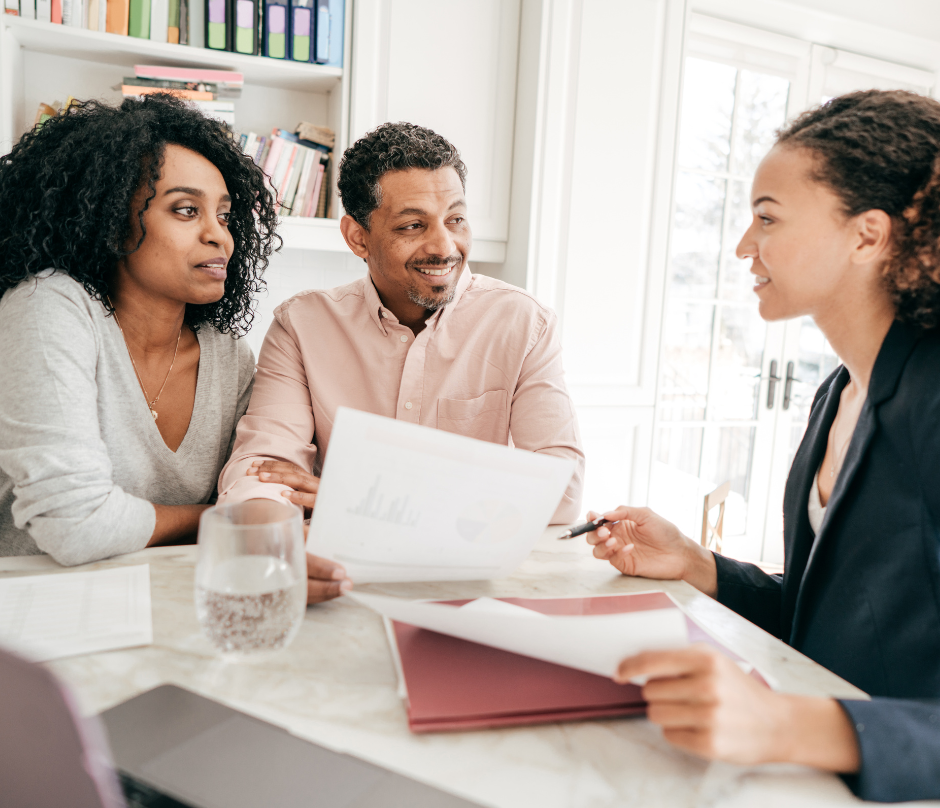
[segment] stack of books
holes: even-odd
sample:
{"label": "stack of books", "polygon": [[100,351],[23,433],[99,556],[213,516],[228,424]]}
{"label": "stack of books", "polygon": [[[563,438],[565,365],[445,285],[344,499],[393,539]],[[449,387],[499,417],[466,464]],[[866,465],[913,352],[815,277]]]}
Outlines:
{"label": "stack of books", "polygon": [[342,66],[343,52],[345,0],[2,0],[5,14],[78,28],[107,32],[167,43],[173,43],[302,62]]}
{"label": "stack of books", "polygon": [[274,129],[269,137],[259,137],[254,131],[241,135],[240,146],[265,173],[276,196],[280,215],[295,217],[325,217],[329,215],[329,165],[335,138],[332,129],[301,122],[294,134],[282,129]]}
{"label": "stack of books", "polygon": [[208,115],[234,127],[234,103],[231,99],[240,97],[244,81],[243,74],[231,71],[146,65],[134,65],[134,77],[125,77],[121,86],[123,97],[139,97],[154,93],[167,93],[188,100]]}

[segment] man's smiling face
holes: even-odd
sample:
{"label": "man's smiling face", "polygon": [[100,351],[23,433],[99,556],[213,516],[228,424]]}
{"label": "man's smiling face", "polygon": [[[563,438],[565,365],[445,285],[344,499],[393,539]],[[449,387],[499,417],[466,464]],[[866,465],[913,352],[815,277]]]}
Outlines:
{"label": "man's smiling face", "polygon": [[472,238],[466,212],[466,202],[460,178],[452,167],[433,170],[416,168],[388,172],[380,178],[381,204],[371,215],[368,230],[361,229],[362,256],[367,261],[372,279],[384,303],[403,322],[415,320],[449,303],[468,259]]}

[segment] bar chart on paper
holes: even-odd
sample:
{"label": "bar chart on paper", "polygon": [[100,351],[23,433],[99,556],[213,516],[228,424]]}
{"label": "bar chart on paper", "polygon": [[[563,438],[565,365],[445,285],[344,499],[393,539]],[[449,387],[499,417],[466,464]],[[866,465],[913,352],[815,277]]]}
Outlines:
{"label": "bar chart on paper", "polygon": [[409,507],[409,496],[390,497],[385,505],[386,495],[382,487],[382,476],[378,475],[366,494],[356,505],[347,509],[348,513],[404,527],[413,527],[417,525],[420,517],[419,512]]}

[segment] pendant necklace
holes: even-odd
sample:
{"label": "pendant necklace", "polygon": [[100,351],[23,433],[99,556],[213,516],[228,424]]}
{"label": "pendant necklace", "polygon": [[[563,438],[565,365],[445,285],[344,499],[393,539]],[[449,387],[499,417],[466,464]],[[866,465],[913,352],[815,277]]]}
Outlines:
{"label": "pendant necklace", "polygon": [[[181,326],[176,345],[172,362],[162,385],[155,398],[147,404],[154,421],[158,419],[158,414],[154,407],[162,394],[174,365],[177,357],[179,344],[182,332],[182,326]],[[108,295],[107,299],[114,315],[115,321],[118,326],[123,338],[136,375],[140,386],[144,394],[146,402],[149,397],[138,370],[133,356],[131,352],[117,315],[115,308]]]}

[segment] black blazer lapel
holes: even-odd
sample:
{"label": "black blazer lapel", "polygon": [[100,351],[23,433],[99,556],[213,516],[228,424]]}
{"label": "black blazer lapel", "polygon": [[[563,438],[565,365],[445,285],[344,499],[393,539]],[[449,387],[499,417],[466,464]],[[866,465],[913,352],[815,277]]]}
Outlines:
{"label": "black blazer lapel", "polygon": [[792,463],[786,486],[784,500],[785,574],[783,589],[781,623],[782,636],[785,640],[790,636],[800,587],[814,543],[814,534],[809,522],[808,511],[808,496],[817,471],[825,455],[829,432],[838,410],[841,393],[849,379],[848,371],[841,365],[824,383],[826,389],[821,391],[811,411],[806,431]]}
{"label": "black blazer lapel", "polygon": [[[895,321],[887,334],[877,357],[871,376],[868,393],[847,450],[843,465],[826,506],[826,513],[818,533],[812,541],[802,574],[799,579],[793,574],[791,586],[798,580],[789,643],[793,646],[798,640],[797,634],[802,610],[805,606],[814,564],[818,561],[820,550],[841,508],[845,506],[848,493],[877,429],[877,406],[894,395],[902,370],[917,340],[916,331]],[[825,453],[828,434],[837,411],[841,392],[848,380],[848,373],[843,370],[844,378],[837,377],[830,388],[826,409],[818,423],[820,428],[815,437],[814,456],[818,455],[815,465],[806,474],[811,484]],[[808,527],[807,501],[809,486],[803,485],[802,516]]]}

